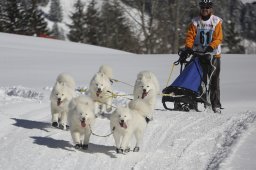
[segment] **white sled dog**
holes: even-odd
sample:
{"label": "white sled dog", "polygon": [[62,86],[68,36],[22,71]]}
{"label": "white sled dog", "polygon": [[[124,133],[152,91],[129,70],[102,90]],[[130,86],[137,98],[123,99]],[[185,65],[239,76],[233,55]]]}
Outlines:
{"label": "white sled dog", "polygon": [[160,90],[159,83],[156,77],[152,72],[148,71],[141,71],[137,76],[136,82],[135,82],[133,94],[134,94],[134,100],[140,99],[144,102],[147,104],[150,109],[150,112],[146,115],[143,116],[150,118],[148,119],[152,119],[152,115],[154,111],[156,103],[157,96]]}
{"label": "white sled dog", "polygon": [[56,82],[52,90],[50,97],[51,105],[52,125],[52,126],[57,127],[58,127],[61,129],[65,130],[67,125],[67,118],[68,106],[70,101],[75,95],[75,82],[73,78],[69,75],[64,73],[62,73],[57,77]]}
{"label": "white sled dog", "polygon": [[91,80],[89,88],[89,94],[94,101],[96,110],[95,111],[97,115],[100,114],[104,115],[104,113],[109,112],[111,112],[112,108],[112,68],[106,65],[102,65],[99,70],[98,73],[95,74]]}
{"label": "white sled dog", "polygon": [[74,145],[75,144],[75,149],[79,149],[81,148],[85,150],[88,149],[89,140],[91,135],[91,127],[95,121],[94,104],[93,100],[90,97],[86,96],[78,96],[80,97],[73,98],[69,104],[68,121],[70,125],[70,130]]}
{"label": "white sled dog", "polygon": [[113,131],[113,136],[115,141],[116,147],[116,152],[119,153],[129,152],[130,150],[129,146],[132,137],[135,136],[136,140],[136,142],[135,146],[133,150],[134,152],[138,152],[139,151],[142,140],[147,123],[144,116],[141,116],[144,114],[149,112],[149,110],[148,106],[144,103],[138,104],[140,103],[134,104],[138,101],[135,101],[134,99],[132,107],[126,107],[120,106],[111,114],[110,119],[110,127]]}

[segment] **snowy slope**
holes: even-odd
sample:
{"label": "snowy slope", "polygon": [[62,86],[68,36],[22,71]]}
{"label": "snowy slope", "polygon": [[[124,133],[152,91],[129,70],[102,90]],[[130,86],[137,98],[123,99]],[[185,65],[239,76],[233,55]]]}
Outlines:
{"label": "snowy slope", "polygon": [[[252,78],[255,72],[256,55],[223,55],[222,63],[221,84],[222,98],[224,109],[222,115],[204,112],[179,112],[163,111],[160,95],[154,116],[154,120],[149,123],[145,133],[141,151],[137,153],[115,154],[114,141],[112,136],[104,138],[95,136],[91,137],[88,151],[83,152],[74,149],[69,131],[64,131],[52,128],[50,124],[51,117],[50,112],[49,95],[57,75],[62,72],[67,72],[74,76],[78,87],[87,87],[92,76],[102,64],[107,64],[113,67],[114,78],[133,85],[138,72],[144,70],[150,70],[155,73],[159,80],[162,88],[165,87],[172,63],[177,59],[177,55],[137,55],[109,49],[79,44],[46,39],[4,34],[0,33],[0,132],[0,169],[10,170],[23,169],[29,170],[42,169],[60,169],[64,170],[99,169],[117,170],[122,169],[153,169],[186,169],[193,170],[216,169],[235,169],[233,161],[243,166],[244,161],[235,157],[244,154],[238,150],[245,143],[251,144],[250,150],[253,150],[253,139],[250,134],[255,134],[256,104],[256,80]],[[110,133],[109,119],[96,118],[96,124],[91,128],[96,134],[105,135]],[[113,83],[114,91],[126,94],[132,94],[132,87],[120,83]],[[126,98],[119,97],[113,100],[115,105],[122,105],[128,102]],[[176,66],[171,81],[177,76],[179,70]],[[255,161],[251,160],[249,169],[256,166]]]}

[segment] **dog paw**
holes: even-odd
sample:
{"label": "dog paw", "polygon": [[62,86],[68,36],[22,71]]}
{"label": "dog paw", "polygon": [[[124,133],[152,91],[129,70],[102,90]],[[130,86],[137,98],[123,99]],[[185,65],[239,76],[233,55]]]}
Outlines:
{"label": "dog paw", "polygon": [[59,129],[65,130],[66,126],[65,126],[61,124],[59,125]]}
{"label": "dog paw", "polygon": [[140,148],[136,146],[133,150],[133,152],[139,152]]}
{"label": "dog paw", "polygon": [[81,148],[81,144],[77,144],[73,147],[75,147],[75,149],[80,149]]}
{"label": "dog paw", "polygon": [[53,122],[52,125],[54,127],[58,127],[58,123],[57,122]]}
{"label": "dog paw", "polygon": [[83,146],[82,144],[82,149],[85,150],[86,150],[88,149],[88,145],[84,144]]}
{"label": "dog paw", "polygon": [[116,148],[116,151],[119,155],[119,153],[123,153],[124,151],[124,150],[120,148]]}
{"label": "dog paw", "polygon": [[149,123],[151,120],[147,117],[145,117],[146,123]]}
{"label": "dog paw", "polygon": [[126,153],[130,152],[130,148],[127,148],[123,151]]}

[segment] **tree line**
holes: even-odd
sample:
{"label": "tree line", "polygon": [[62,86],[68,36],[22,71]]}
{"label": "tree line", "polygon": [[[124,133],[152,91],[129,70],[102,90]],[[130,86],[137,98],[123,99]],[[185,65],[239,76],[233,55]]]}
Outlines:
{"label": "tree line", "polygon": [[[70,14],[71,24],[64,23],[70,30],[66,34],[62,28],[63,22],[63,10],[59,0],[1,0],[0,3],[0,31],[3,32],[35,36],[44,36],[59,39],[67,39],[74,42],[84,43],[122,50],[135,53],[159,54],[170,53],[177,53],[178,50],[184,43],[187,27],[192,18],[199,14],[198,0],[106,0],[104,2],[99,10],[96,0],[88,0],[86,5],[82,0],[76,0],[74,7],[74,11]],[[223,46],[226,48],[228,53],[244,53],[246,49],[240,44],[244,37],[253,37],[255,33],[251,31],[249,36],[243,32],[243,27],[240,23],[240,18],[248,12],[241,9],[241,2],[237,0],[216,1],[215,10],[216,14],[223,18],[224,40]],[[51,2],[49,13],[47,14],[40,10],[40,6],[44,6]],[[253,27],[252,23],[250,18],[246,17],[247,27]],[[51,30],[46,21],[47,20],[51,21],[52,25]]]}

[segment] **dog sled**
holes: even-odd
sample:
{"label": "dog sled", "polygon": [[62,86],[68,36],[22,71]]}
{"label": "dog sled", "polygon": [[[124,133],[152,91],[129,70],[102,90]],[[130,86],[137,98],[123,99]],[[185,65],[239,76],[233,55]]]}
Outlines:
{"label": "dog sled", "polygon": [[[212,61],[213,56],[211,54],[207,54],[200,52],[194,52],[188,62],[187,60],[183,61],[179,57],[179,61],[174,62],[174,65],[180,65],[180,74],[174,81],[171,85],[167,87],[162,90],[163,95],[162,99],[162,103],[165,109],[173,111],[187,111],[194,110],[198,112],[200,111],[198,108],[198,104],[203,104],[204,108],[206,109],[211,107],[210,100],[210,95],[209,86],[213,72],[215,71],[215,67],[213,66]],[[181,49],[178,53],[179,56],[184,49]],[[203,72],[208,72],[204,76]]]}

